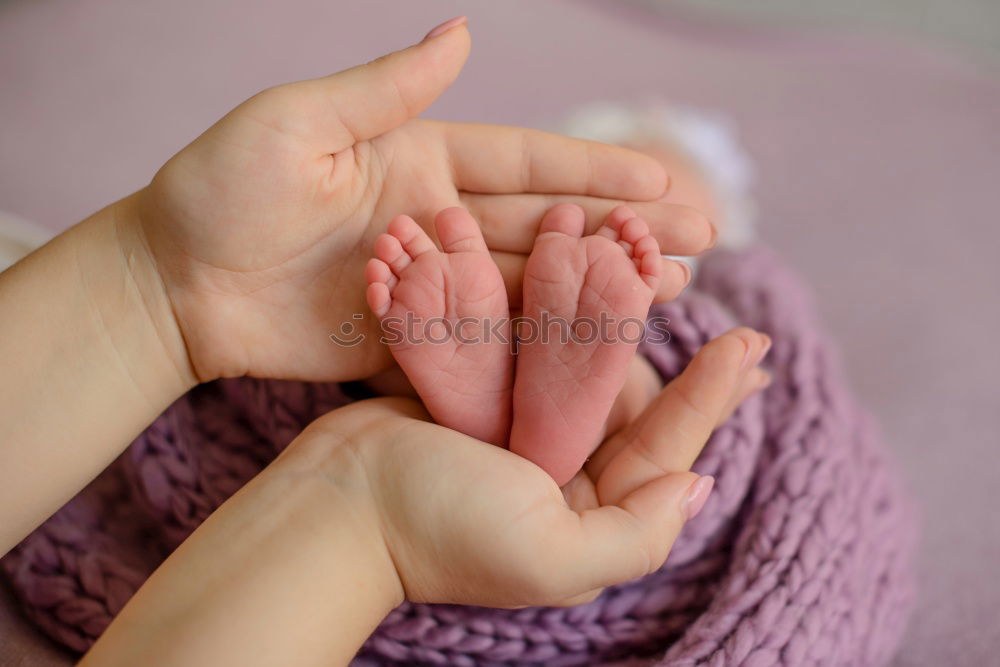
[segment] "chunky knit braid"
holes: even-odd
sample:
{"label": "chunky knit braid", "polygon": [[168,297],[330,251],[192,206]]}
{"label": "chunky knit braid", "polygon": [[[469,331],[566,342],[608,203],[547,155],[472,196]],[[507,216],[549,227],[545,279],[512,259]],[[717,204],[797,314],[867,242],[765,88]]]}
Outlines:
{"label": "chunky knit braid", "polygon": [[[739,322],[769,332],[775,343],[768,364],[776,379],[765,395],[750,398],[714,436],[696,465],[696,471],[717,476],[717,488],[699,518],[686,527],[663,570],[609,590],[596,601],[576,608],[508,610],[405,604],[392,612],[366,644],[358,662],[457,665],[528,663],[552,665],[594,664],[632,657],[630,664],[685,665],[880,665],[888,662],[902,634],[912,596],[910,554],[914,524],[908,504],[868,420],[847,391],[832,350],[818,325],[807,293],[772,253],[760,249],[738,254],[716,253],[702,268],[696,289],[657,313],[670,319],[671,342],[642,348],[667,380],[678,373],[703,343]],[[337,386],[243,379],[218,382],[199,388],[173,405],[98,479],[6,556],[2,564],[30,618],[54,639],[80,652],[89,647],[155,566],[215,508],[273,458],[310,420],[348,400]]]}

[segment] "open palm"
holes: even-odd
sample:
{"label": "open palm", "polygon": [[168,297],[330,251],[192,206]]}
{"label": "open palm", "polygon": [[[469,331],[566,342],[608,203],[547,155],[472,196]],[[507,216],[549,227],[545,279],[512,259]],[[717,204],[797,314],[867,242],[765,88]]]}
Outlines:
{"label": "open palm", "polygon": [[[665,252],[694,255],[710,244],[711,225],[697,211],[660,202],[668,183],[662,169],[654,160],[627,150],[519,128],[429,121],[415,118],[458,76],[469,49],[469,32],[461,26],[402,51],[328,77],[271,88],[244,102],[169,161],[137,198],[144,237],[160,273],[186,345],[190,362],[200,380],[247,374],[279,378],[341,381],[368,377],[391,362],[365,305],[363,270],[373,241],[393,216],[406,212],[423,225],[441,208],[463,204],[478,219],[513,296],[518,297],[520,276],[541,214],[557,200],[582,204],[593,227],[614,206],[626,200],[647,219]],[[660,299],[672,298],[683,285],[683,273],[669,262]]]}
{"label": "open palm", "polygon": [[749,328],[737,328],[709,342],[635,420],[600,446],[588,465],[561,490],[544,470],[507,450],[483,443],[430,422],[418,403],[402,399],[365,400],[334,411],[314,422],[289,448],[289,452],[311,451],[309,467],[329,466],[328,478],[351,498],[351,507],[364,507],[370,494],[378,524],[408,600],[423,602],[446,602],[504,607],[577,604],[596,597],[603,587],[650,573],[661,566],[685,521],[699,510],[712,483],[703,481],[699,499],[690,496],[698,475],[688,472],[714,428],[746,397],[763,386],[768,376],[756,366],[766,351],[765,337]]}

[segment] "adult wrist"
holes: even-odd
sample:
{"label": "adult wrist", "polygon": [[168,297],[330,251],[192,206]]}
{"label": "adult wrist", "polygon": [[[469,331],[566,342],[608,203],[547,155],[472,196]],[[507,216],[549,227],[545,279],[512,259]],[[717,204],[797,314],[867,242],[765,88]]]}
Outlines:
{"label": "adult wrist", "polygon": [[[403,600],[402,588],[384,544],[373,507],[363,494],[364,485],[343,450],[305,433],[261,473],[215,511],[144,584],[89,653],[83,664],[272,664],[278,655],[283,663],[300,665],[347,664],[389,611]],[[337,479],[328,477],[336,469]]]}
{"label": "adult wrist", "polygon": [[[172,401],[199,383],[192,366],[182,332],[173,310],[163,281],[139,220],[137,201],[142,191],[120,200],[84,223],[91,225],[98,242],[106,245],[111,253],[96,252],[89,258],[81,258],[81,270],[87,273],[93,285],[93,302],[99,309],[110,338],[122,359],[128,364],[134,378],[148,376],[157,386],[152,392],[165,394]],[[108,282],[119,280],[119,289],[109,288]]]}
{"label": "adult wrist", "polygon": [[282,477],[289,486],[300,486],[310,489],[310,495],[297,512],[313,512],[317,520],[337,525],[336,542],[354,544],[356,553],[364,554],[363,578],[370,582],[376,595],[371,598],[378,620],[405,600],[404,587],[384,535],[384,525],[363,459],[356,450],[356,438],[379,438],[380,431],[361,420],[345,419],[342,410],[329,413],[315,421],[300,434],[271,466],[271,473]]}
{"label": "adult wrist", "polygon": [[0,489],[0,554],[9,548],[86,485],[165,409],[195,383],[181,338],[158,277],[130,213],[131,199],[127,198],[104,209],[61,234],[0,275],[0,358],[4,359],[0,395],[0,469],[7,473]]}

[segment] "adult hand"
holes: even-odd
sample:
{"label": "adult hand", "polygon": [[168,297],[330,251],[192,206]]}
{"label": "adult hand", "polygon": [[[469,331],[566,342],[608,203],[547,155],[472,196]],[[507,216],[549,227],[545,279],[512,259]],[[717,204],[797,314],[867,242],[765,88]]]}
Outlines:
{"label": "adult hand", "polygon": [[416,402],[406,399],[378,399],[350,404],[315,421],[275,461],[212,514],[144,584],[85,658],[83,664],[271,664],[276,656],[293,664],[347,664],[384,616],[403,600],[509,607],[577,604],[594,598],[604,587],[652,572],[661,566],[682,526],[704,505],[713,481],[687,471],[716,425],[740,399],[760,386],[766,375],[755,366],[766,351],[767,338],[749,329],[737,329],[710,342],[632,425],[603,445],[586,470],[560,491],[548,474],[519,456],[434,424]]}
{"label": "adult hand", "polygon": [[596,452],[589,465],[561,490],[543,470],[504,449],[489,446],[429,422],[417,404],[403,399],[366,401],[336,411],[312,424],[291,447],[324,452],[315,458],[354,507],[361,507],[379,529],[407,600],[504,606],[576,604],[594,598],[604,587],[650,573],[661,566],[684,523],[700,510],[711,488],[711,478],[701,478],[688,470],[714,429],[742,399],[762,386],[768,376],[756,366],[767,350],[767,337],[742,327],[711,341],[697,354],[683,374],[670,383],[633,424],[619,432]]}
{"label": "adult hand", "polygon": [[[707,220],[694,210],[661,202],[669,180],[654,159],[629,150],[512,127],[434,122],[414,118],[455,80],[467,56],[471,39],[462,21],[412,47],[328,77],[278,86],[245,101],[169,161],[146,188],[126,203],[139,221],[138,255],[151,258],[161,279],[166,302],[159,307],[175,317],[183,342],[172,351],[176,365],[191,369],[195,380],[244,375],[341,381],[366,377],[389,365],[388,349],[378,343],[378,327],[365,308],[363,270],[373,241],[393,216],[406,212],[424,225],[438,210],[455,205],[466,206],[480,222],[516,305],[520,295],[520,275],[542,213],[556,201],[574,201],[584,207],[591,228],[615,205],[626,202],[648,221],[665,253],[696,254],[710,245],[715,234]],[[671,298],[683,287],[684,272],[667,259],[668,271],[659,300]],[[333,343],[331,332],[345,340],[364,341],[350,347]]]}

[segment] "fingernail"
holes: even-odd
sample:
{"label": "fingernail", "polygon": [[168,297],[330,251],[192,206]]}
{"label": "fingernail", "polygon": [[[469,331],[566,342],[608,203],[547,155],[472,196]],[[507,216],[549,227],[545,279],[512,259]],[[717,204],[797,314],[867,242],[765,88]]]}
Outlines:
{"label": "fingernail", "polygon": [[434,38],[448,31],[457,26],[465,24],[468,20],[466,16],[458,16],[443,23],[434,28],[425,36],[423,42]]}
{"label": "fingernail", "polygon": [[744,342],[745,348],[745,354],[740,367],[740,373],[745,372],[757,362],[752,356],[753,345],[743,337],[739,338]]}
{"label": "fingernail", "polygon": [[766,334],[761,334],[764,339],[764,343],[758,361],[763,359],[767,354],[771,347],[772,343],[772,339]]}
{"label": "fingernail", "polygon": [[685,275],[684,284],[685,287],[690,284],[692,277],[692,270],[690,266],[685,261],[675,260],[677,264],[679,264],[684,272]]}
{"label": "fingernail", "polygon": [[710,250],[715,247],[718,239],[718,233],[714,224],[709,221],[711,232],[711,238],[706,250]]}
{"label": "fingernail", "polygon": [[689,521],[694,518],[701,512],[705,505],[714,486],[715,479],[711,476],[700,476],[691,486],[685,498],[683,510],[687,520]]}

